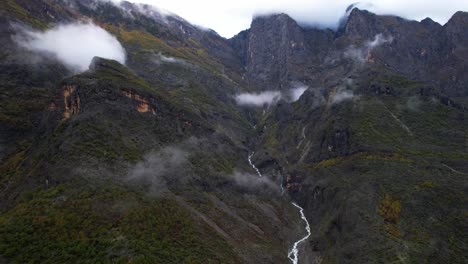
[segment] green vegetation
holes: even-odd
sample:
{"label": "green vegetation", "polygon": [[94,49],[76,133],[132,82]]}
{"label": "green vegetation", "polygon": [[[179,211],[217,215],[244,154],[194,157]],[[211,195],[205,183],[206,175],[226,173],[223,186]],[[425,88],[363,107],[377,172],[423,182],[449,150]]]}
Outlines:
{"label": "green vegetation", "polygon": [[9,16],[13,16],[13,17],[29,24],[34,27],[41,29],[46,29],[47,27],[47,23],[38,19],[25,9],[15,2],[15,0],[4,0],[0,2],[0,11],[6,12],[4,13]]}
{"label": "green vegetation", "polygon": [[146,54],[149,52],[157,53],[161,53],[166,56],[171,56],[187,60],[188,61],[199,65],[210,72],[221,75],[220,69],[224,68],[216,59],[210,56],[204,49],[195,47],[187,47],[183,46],[179,47],[174,47],[166,43],[166,42],[152,34],[141,30],[130,30],[123,27],[119,27],[107,24],[106,27],[109,31],[116,35],[123,43],[132,47],[132,50],[137,50],[137,53]]}
{"label": "green vegetation", "polygon": [[51,263],[80,262],[164,263],[236,263],[236,259],[225,243],[204,227],[195,225],[189,213],[176,204],[174,200],[164,198],[154,200],[141,199],[141,194],[128,192],[118,187],[107,186],[94,189],[83,187],[76,190],[76,182],[74,186],[62,185],[24,195],[23,201],[7,213],[0,216],[0,254],[18,263],[31,262]]}

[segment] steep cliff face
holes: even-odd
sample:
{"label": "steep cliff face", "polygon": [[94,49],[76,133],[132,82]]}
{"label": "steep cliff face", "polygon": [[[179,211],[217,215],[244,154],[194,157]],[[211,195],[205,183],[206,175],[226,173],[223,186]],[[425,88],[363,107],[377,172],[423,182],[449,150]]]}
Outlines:
{"label": "steep cliff face", "polygon": [[[242,32],[229,41],[246,68],[245,77],[251,85],[267,89],[282,89],[289,88],[292,82],[302,82],[314,86],[323,79],[324,71],[338,71],[330,74],[337,79],[350,70],[336,68],[347,64],[341,58],[346,57],[356,60],[362,59],[368,62],[377,62],[381,66],[389,68],[422,81],[431,82],[440,86],[444,93],[462,102],[466,96],[465,91],[462,87],[466,81],[459,69],[466,67],[467,58],[464,46],[459,43],[465,43],[466,30],[457,25],[465,24],[466,13],[459,12],[443,27],[429,19],[420,22],[407,20],[394,16],[379,16],[364,10],[353,8],[336,33],[329,30],[303,28],[285,14],[273,15],[254,18],[250,29]],[[442,68],[434,65],[443,65],[447,66]]]}
{"label": "steep cliff face", "polygon": [[255,83],[259,84],[264,83],[263,87],[270,89],[275,89],[282,88],[287,82],[298,78],[297,74],[304,68],[306,55],[306,49],[303,31],[294,20],[285,14],[281,14],[264,17],[258,17],[253,20],[250,28],[249,33],[246,55],[247,69],[247,77]]}
{"label": "steep cliff face", "polygon": [[[466,67],[468,55],[462,54],[464,49],[457,40],[466,34],[466,30],[459,30],[452,31],[456,24],[461,25],[466,13],[458,12],[443,27],[427,19],[420,22],[410,21],[394,16],[380,16],[355,8],[350,14],[341,36],[338,37],[337,42],[342,47],[372,39],[380,33],[392,42],[387,44],[388,49],[376,49],[373,55],[385,61],[386,66],[411,77],[439,85],[444,92],[453,97],[461,99],[466,96],[462,83],[466,83],[466,79],[460,75],[459,69]],[[453,55],[456,50],[462,51],[457,55]],[[442,65],[447,66],[442,68],[435,65]]]}

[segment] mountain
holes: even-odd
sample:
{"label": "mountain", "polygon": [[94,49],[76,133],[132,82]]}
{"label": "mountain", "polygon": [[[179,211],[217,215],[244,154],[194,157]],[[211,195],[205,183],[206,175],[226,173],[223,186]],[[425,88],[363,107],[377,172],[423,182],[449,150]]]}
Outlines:
{"label": "mountain", "polygon": [[[443,26],[427,18],[419,22],[350,7],[337,30],[305,27],[283,13],[254,17],[250,28],[227,40],[213,31],[192,25],[182,18],[148,5],[87,0],[6,0],[0,3],[0,171],[0,263],[44,262],[191,263],[378,263],[396,262],[415,263],[466,263],[468,259],[466,233],[468,154],[467,122],[468,86],[468,13],[459,11]],[[93,32],[93,38],[107,42],[121,45],[126,60],[96,54],[84,71],[67,61],[72,55],[59,53],[69,48],[79,52],[89,47],[69,34],[57,40],[62,25],[78,25],[84,41],[86,32]],[[52,48],[62,47],[60,51],[32,48],[31,40],[48,32],[55,33]],[[101,53],[110,54],[108,46]]]}

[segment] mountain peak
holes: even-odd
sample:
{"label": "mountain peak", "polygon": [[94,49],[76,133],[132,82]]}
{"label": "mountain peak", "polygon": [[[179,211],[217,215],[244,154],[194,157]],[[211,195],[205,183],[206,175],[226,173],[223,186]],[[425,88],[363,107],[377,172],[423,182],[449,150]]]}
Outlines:
{"label": "mountain peak", "polygon": [[276,14],[271,14],[255,16],[252,21],[252,25],[255,23],[262,22],[260,23],[267,22],[274,22],[279,23],[277,22],[284,23],[296,23],[296,21],[287,14],[285,13],[274,13]]}
{"label": "mountain peak", "polygon": [[457,11],[449,20],[446,24],[447,25],[457,24],[460,25],[466,25],[468,22],[468,12],[461,11]]}
{"label": "mountain peak", "polygon": [[376,15],[366,10],[362,10],[356,7],[354,7],[349,14],[346,23],[344,23],[343,28],[344,32],[349,35],[356,36],[364,36],[366,37],[374,34],[375,20]]}
{"label": "mountain peak", "polygon": [[438,23],[431,19],[431,18],[428,17],[424,19],[419,22],[425,27],[430,30],[435,30],[439,28],[442,28],[442,26]]}
{"label": "mountain peak", "polygon": [[459,11],[454,14],[444,26],[444,29],[448,35],[449,35],[453,38],[455,42],[459,43],[462,46],[466,47],[466,43],[468,40],[468,31],[466,30],[468,23],[468,12]]}

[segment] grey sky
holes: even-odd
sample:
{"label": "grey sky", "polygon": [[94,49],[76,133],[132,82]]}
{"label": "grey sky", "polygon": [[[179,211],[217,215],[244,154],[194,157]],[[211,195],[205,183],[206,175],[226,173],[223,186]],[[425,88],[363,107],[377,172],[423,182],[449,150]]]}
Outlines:
{"label": "grey sky", "polygon": [[[334,26],[347,6],[358,1],[354,0],[237,0],[233,1],[213,0],[129,0],[135,2],[147,3],[177,14],[194,24],[215,30],[224,37],[231,37],[249,26],[253,15],[275,12],[285,12],[301,23],[314,24],[325,26]],[[389,14],[398,15],[408,19],[420,20],[429,17],[443,25],[457,10],[468,11],[468,0],[371,0],[361,2],[360,7],[378,14]]]}

